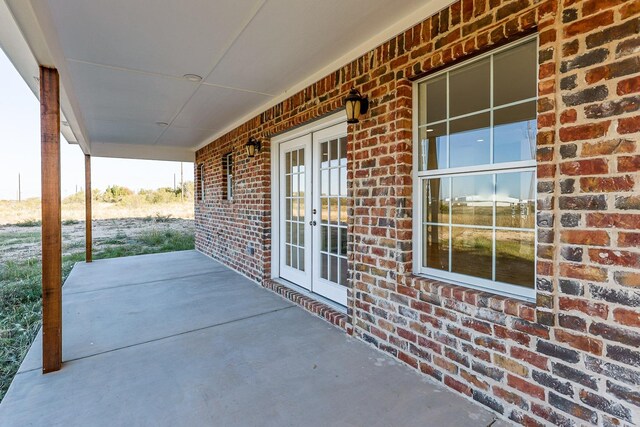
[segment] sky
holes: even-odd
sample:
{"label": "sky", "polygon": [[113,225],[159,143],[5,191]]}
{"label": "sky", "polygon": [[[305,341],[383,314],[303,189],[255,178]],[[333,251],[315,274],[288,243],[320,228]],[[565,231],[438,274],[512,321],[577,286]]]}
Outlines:
{"label": "sky", "polygon": [[[0,49],[0,200],[16,200],[18,193],[18,175],[21,175],[22,199],[40,196],[40,131],[39,102],[18,73],[4,53]],[[116,159],[92,157],[92,187],[103,190],[110,185],[118,185],[125,186],[134,190],[174,186],[174,173],[179,186],[180,174],[180,162]],[[84,156],[79,145],[68,144],[61,136],[62,197],[68,196],[84,188]],[[184,162],[183,167],[185,181],[193,181],[193,164]]]}

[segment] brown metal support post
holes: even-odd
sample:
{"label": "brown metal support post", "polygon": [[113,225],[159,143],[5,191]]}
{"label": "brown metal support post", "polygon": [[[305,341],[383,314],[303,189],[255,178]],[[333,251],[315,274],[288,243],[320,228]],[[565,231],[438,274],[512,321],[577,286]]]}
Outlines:
{"label": "brown metal support post", "polygon": [[41,141],[42,241],[42,294],[43,374],[61,369],[62,359],[62,275],[61,188],[60,151],[60,115],[59,92],[59,76],[57,70],[52,68],[40,67]]}
{"label": "brown metal support post", "polygon": [[85,156],[85,204],[86,216],[85,220],[86,230],[86,252],[85,259],[87,263],[92,263],[92,200],[91,177],[91,156],[87,153]]}

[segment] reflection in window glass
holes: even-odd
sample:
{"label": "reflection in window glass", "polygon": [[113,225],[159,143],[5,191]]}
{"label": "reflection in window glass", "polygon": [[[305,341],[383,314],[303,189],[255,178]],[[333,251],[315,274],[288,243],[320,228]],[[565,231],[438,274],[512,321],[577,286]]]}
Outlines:
{"label": "reflection in window glass", "polygon": [[484,113],[450,121],[450,168],[478,165],[490,163],[490,144],[491,140],[490,127],[490,113]]}
{"label": "reflection in window glass", "polygon": [[425,222],[434,223],[449,223],[450,182],[450,178],[434,178],[423,181],[423,198],[424,202],[423,215]]}
{"label": "reflection in window glass", "polygon": [[446,119],[447,115],[446,84],[447,86],[446,75],[443,75],[424,83],[426,92],[426,123],[432,123]]}
{"label": "reflection in window glass", "polygon": [[427,267],[447,271],[449,270],[449,227],[447,226],[426,225],[424,228],[426,237],[425,240],[424,263]]}
{"label": "reflection in window glass", "polygon": [[496,280],[502,282],[533,288],[535,277],[535,233],[530,231],[496,230]]}
{"label": "reflection in window glass", "polygon": [[535,42],[528,42],[507,50],[498,53],[493,56],[494,66],[493,76],[494,80],[494,105],[498,106],[522,100],[536,97],[537,85],[537,50]]}
{"label": "reflection in window glass", "polygon": [[429,126],[420,130],[419,135],[419,170],[435,170],[447,167],[447,135],[446,123]]}
{"label": "reflection in window glass", "polygon": [[449,116],[450,118],[490,108],[490,58],[486,58],[472,63],[449,73]]}
{"label": "reflection in window glass", "polygon": [[536,105],[535,101],[495,110],[494,115],[494,163],[528,160],[535,160],[536,139]]}
{"label": "reflection in window glass", "polygon": [[489,229],[485,229],[462,227],[454,227],[452,229],[451,260],[451,268],[452,272],[474,277],[492,280],[493,235],[493,231]]}
{"label": "reflection in window glass", "polygon": [[496,194],[495,198],[496,210],[496,226],[500,227],[521,228],[533,229],[535,225],[535,178],[533,172],[526,172],[524,173],[504,173],[496,175]]}
{"label": "reflection in window glass", "polygon": [[451,201],[452,223],[457,224],[461,224],[491,226],[493,223],[493,174],[484,174],[482,175],[463,175],[452,178],[452,196]]}

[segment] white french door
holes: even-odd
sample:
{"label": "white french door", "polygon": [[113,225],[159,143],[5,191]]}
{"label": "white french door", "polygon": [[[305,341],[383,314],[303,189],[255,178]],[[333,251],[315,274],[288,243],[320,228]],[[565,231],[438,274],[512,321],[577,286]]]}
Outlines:
{"label": "white french door", "polygon": [[279,187],[278,197],[279,207],[279,276],[308,290],[345,306],[347,295],[347,132],[346,123],[339,123],[301,135],[279,144],[279,163],[278,167]]}

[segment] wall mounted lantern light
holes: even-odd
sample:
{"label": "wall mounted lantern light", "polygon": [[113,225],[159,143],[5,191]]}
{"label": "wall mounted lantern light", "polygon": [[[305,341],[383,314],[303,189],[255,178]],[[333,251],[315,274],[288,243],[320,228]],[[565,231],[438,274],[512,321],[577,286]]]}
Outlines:
{"label": "wall mounted lantern light", "polygon": [[260,141],[253,137],[251,137],[248,141],[245,146],[248,157],[250,158],[254,157],[256,153],[260,153],[261,145]]}
{"label": "wall mounted lantern light", "polygon": [[347,118],[347,123],[352,124],[359,123],[359,119],[361,114],[366,114],[368,110],[369,106],[368,98],[362,96],[360,92],[354,88],[352,88],[348,95],[345,97],[344,102]]}

